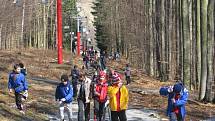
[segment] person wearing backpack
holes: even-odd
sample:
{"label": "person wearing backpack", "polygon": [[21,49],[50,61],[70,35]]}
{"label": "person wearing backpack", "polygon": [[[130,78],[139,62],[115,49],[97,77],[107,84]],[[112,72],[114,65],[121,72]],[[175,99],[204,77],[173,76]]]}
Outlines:
{"label": "person wearing backpack", "polygon": [[159,90],[161,96],[168,96],[168,103],[166,115],[169,116],[170,121],[185,121],[186,110],[185,107],[186,104],[188,99],[188,91],[181,82],[177,82],[174,86],[168,86],[162,87],[161,86],[160,91]]}
{"label": "person wearing backpack", "polygon": [[79,76],[79,71],[77,65],[74,65],[74,67],[71,71],[70,77],[71,76],[72,76],[72,80],[73,92],[73,97],[76,98],[77,96],[77,87]]}
{"label": "person wearing backpack", "polygon": [[127,87],[124,85],[123,84],[121,79],[119,75],[113,75],[112,79],[112,83],[111,86],[108,87],[109,106],[111,111],[111,121],[127,121],[126,112],[128,106],[129,96]]}
{"label": "person wearing backpack", "polygon": [[19,112],[23,114],[25,113],[23,110],[23,101],[27,99],[28,95],[28,83],[25,77],[21,72],[21,69],[19,64],[15,64],[13,68],[13,71],[9,74],[8,87],[10,93],[14,92],[15,96],[15,100],[17,108],[21,111]]}
{"label": "person wearing backpack", "polygon": [[86,78],[86,73],[84,72],[80,72],[80,74],[77,86],[77,93],[78,109],[78,121],[89,121],[90,119],[90,97],[91,99],[90,95],[91,91],[90,92],[91,88],[91,78],[90,80],[87,76]]}
{"label": "person wearing backpack", "polygon": [[94,119],[97,119],[97,121],[105,121],[105,104],[107,100],[107,94],[108,84],[106,78],[106,73],[104,71],[100,71],[99,76],[98,82],[95,84],[94,93],[94,110],[95,116],[94,114]]}
{"label": "person wearing backpack", "polygon": [[55,94],[56,102],[57,100],[59,104],[59,108],[60,116],[61,121],[64,121],[64,108],[66,108],[68,113],[69,121],[72,121],[72,107],[73,93],[73,89],[72,85],[70,85],[68,76],[64,74],[64,75],[61,76],[61,83],[57,86]]}

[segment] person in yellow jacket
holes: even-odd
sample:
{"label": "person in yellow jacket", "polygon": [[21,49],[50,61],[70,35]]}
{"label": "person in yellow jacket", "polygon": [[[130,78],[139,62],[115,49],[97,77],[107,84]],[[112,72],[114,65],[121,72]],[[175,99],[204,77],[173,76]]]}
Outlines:
{"label": "person in yellow jacket", "polygon": [[113,76],[112,85],[108,87],[109,104],[109,105],[111,112],[111,120],[114,121],[127,121],[126,112],[127,106],[128,108],[128,103],[129,97],[128,90],[125,85],[122,84],[120,77],[116,75],[117,76]]}

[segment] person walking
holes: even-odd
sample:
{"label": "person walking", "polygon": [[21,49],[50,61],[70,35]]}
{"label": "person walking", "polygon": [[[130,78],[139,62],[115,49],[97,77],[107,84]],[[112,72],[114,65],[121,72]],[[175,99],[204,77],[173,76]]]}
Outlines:
{"label": "person walking", "polygon": [[91,78],[90,80],[87,76],[86,78],[86,73],[82,72],[81,71],[79,78],[79,80],[77,86],[77,93],[78,109],[78,121],[89,121],[90,119],[90,96],[91,90],[90,92],[91,82]]}
{"label": "person walking", "polygon": [[125,71],[124,72],[126,79],[127,84],[128,86],[131,82],[131,70],[129,64],[126,64]]}
{"label": "person walking", "polygon": [[75,100],[77,96],[77,85],[79,77],[79,71],[77,65],[74,65],[73,70],[72,68],[70,76],[72,76],[72,80],[73,92],[73,96]]}
{"label": "person walking", "polygon": [[19,64],[15,64],[13,68],[13,71],[9,74],[8,87],[10,93],[14,92],[15,96],[15,100],[17,108],[19,109],[20,113],[25,114],[23,106],[23,101],[27,99],[28,95],[28,83],[25,77],[21,72],[21,68]]}
{"label": "person walking", "polygon": [[111,112],[111,121],[127,121],[126,112],[126,110],[128,106],[129,97],[128,90],[126,86],[122,84],[122,82],[119,76],[120,75],[115,75],[113,76],[112,85],[108,87],[109,104]]}
{"label": "person walking", "polygon": [[106,77],[106,73],[104,71],[100,71],[98,82],[95,84],[94,93],[94,110],[95,116],[94,114],[94,119],[97,119],[97,121],[105,121],[105,104],[107,100],[107,95],[108,85]]}
{"label": "person walking", "polygon": [[59,105],[59,109],[60,117],[61,121],[62,121],[66,120],[63,118],[65,117],[64,114],[64,110],[66,107],[69,119],[69,121],[72,121],[72,107],[73,93],[73,89],[72,85],[70,85],[68,76],[64,74],[64,75],[61,76],[61,83],[57,86],[55,94],[56,101],[58,101]]}
{"label": "person walking", "polygon": [[100,56],[100,60],[101,70],[107,69],[106,68],[106,62],[105,51],[102,51]]}

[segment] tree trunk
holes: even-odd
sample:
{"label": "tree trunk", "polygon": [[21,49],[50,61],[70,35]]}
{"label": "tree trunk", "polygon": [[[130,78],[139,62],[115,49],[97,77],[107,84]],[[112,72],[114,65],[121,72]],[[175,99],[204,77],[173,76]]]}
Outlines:
{"label": "tree trunk", "polygon": [[167,81],[167,68],[166,64],[167,66],[166,53],[166,47],[165,32],[165,14],[166,16],[165,9],[165,0],[161,0],[161,16],[160,14],[161,18],[161,22],[160,20],[161,28],[160,27],[161,31],[161,43],[162,41],[161,46],[161,59],[162,73],[163,73],[162,78],[163,81]]}
{"label": "tree trunk", "polygon": [[193,35],[192,42],[192,56],[190,57],[192,57],[191,61],[192,59],[191,70],[192,74],[191,72],[191,78],[193,90],[194,88],[195,90],[198,89],[197,78],[197,70],[196,72],[197,68],[197,63],[196,65],[197,61],[197,49],[196,42],[197,44],[196,37],[196,1],[198,0],[192,0],[193,3],[191,4],[193,5],[192,10],[192,24],[193,22],[192,27],[192,37]]}
{"label": "tree trunk", "polygon": [[2,43],[1,45],[2,41],[2,30],[3,24],[1,24],[0,27],[0,51],[2,48]]}
{"label": "tree trunk", "polygon": [[25,6],[26,4],[25,0],[23,2],[22,18],[21,29],[21,36],[20,43],[19,43],[21,48],[25,47],[24,46],[24,30],[25,16],[25,8],[26,10]]}
{"label": "tree trunk", "polygon": [[197,79],[198,89],[200,89],[200,85],[199,82],[200,84],[201,70],[201,31],[200,22],[201,24],[200,20],[201,21],[200,17],[201,13],[200,12],[201,8],[200,7],[201,3],[199,2],[202,0],[197,0],[196,5],[197,9],[196,16],[196,39],[197,43],[196,41],[197,46],[196,44],[197,48],[197,61],[196,65],[197,69],[196,71]]}
{"label": "tree trunk", "polygon": [[150,75],[154,76],[155,75],[154,72],[154,51],[153,53],[154,49],[154,45],[153,32],[153,27],[152,29],[153,25],[153,19],[151,18],[153,18],[152,14],[153,4],[153,0],[149,0],[149,17],[148,15],[149,19],[149,35],[150,39],[149,37],[150,44],[150,48],[149,46],[150,50],[149,53],[150,51],[150,60],[149,58],[150,62],[149,60],[150,64]]}
{"label": "tree trunk", "polygon": [[205,99],[207,78],[207,10],[208,0],[201,0],[201,31],[202,29],[201,34],[201,44],[202,42],[201,51],[202,52],[201,57],[202,61],[201,62],[201,77],[200,88],[200,92],[199,99],[201,100]]}
{"label": "tree trunk", "polygon": [[47,28],[46,25],[47,27],[46,16],[46,6],[43,6],[43,49],[46,49],[46,44],[47,46],[46,41],[47,41],[46,36],[46,32]]}
{"label": "tree trunk", "polygon": [[[193,67],[191,66],[192,64],[192,56],[193,54],[191,50],[193,49],[191,49],[193,44],[192,41],[193,40],[192,37],[193,32],[191,31],[193,31],[192,28],[193,24],[192,19],[192,0],[188,0],[188,5],[189,13],[188,11],[189,21],[188,19],[189,23],[189,42],[190,40],[189,44],[190,42],[189,47],[190,45],[189,49],[190,53],[189,60],[190,58],[189,63],[190,63],[189,66],[190,64],[189,72],[193,72],[191,71]],[[190,73],[189,78],[189,83],[188,81],[189,87],[192,91],[193,86],[192,88],[192,77],[193,73]]]}
{"label": "tree trunk", "polygon": [[214,82],[213,84],[214,79],[213,70],[213,64],[214,48],[214,0],[209,0],[208,9],[208,16],[207,14],[208,20],[208,41],[207,48],[208,48],[207,59],[208,67],[207,82],[206,99],[207,101],[212,102],[214,98],[214,94],[215,92],[212,90],[215,90],[211,87],[214,87]]}
{"label": "tree trunk", "polygon": [[182,31],[183,37],[183,64],[183,81],[185,85],[188,85],[190,81],[190,46],[189,27],[190,29],[189,25],[189,21],[188,0],[182,0],[182,12],[183,32]]}

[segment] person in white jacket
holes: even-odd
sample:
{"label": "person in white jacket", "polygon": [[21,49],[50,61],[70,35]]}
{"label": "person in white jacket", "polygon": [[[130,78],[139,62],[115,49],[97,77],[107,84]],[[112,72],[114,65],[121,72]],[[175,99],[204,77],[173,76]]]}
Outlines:
{"label": "person in white jacket", "polygon": [[90,92],[91,83],[91,79],[90,79],[86,77],[86,73],[81,72],[80,74],[78,83],[77,88],[78,89],[77,93],[78,109],[78,121],[89,121],[90,117],[90,96],[91,90]]}

